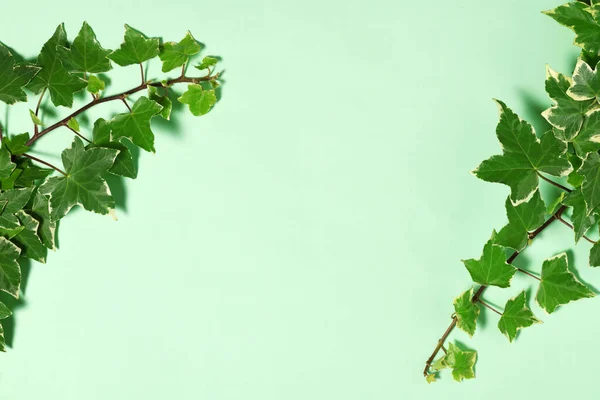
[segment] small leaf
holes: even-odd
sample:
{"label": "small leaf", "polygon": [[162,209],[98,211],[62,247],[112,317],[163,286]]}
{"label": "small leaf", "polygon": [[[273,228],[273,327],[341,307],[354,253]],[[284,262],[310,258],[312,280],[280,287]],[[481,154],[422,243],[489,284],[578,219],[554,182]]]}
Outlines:
{"label": "small leaf", "polygon": [[520,251],[527,245],[528,233],[535,230],[543,224],[546,208],[538,190],[537,190],[529,200],[516,206],[511,203],[510,196],[506,199],[505,206],[509,222],[498,234],[496,241],[497,244],[515,249],[516,251]]}
{"label": "small leaf", "polygon": [[201,48],[200,44],[196,41],[190,32],[188,31],[183,39],[179,43],[169,42],[164,43],[159,54],[159,58],[163,61],[162,72],[168,72],[175,68],[183,65],[188,61],[190,56],[194,55],[200,52]]}
{"label": "small leaf", "polygon": [[22,64],[15,64],[15,59],[7,47],[0,43],[0,100],[10,105],[16,102],[27,101],[27,96],[23,89],[34,77],[40,71],[40,67]]}
{"label": "small leaf", "polygon": [[200,116],[208,113],[217,101],[214,89],[207,90],[198,84],[190,84],[187,91],[182,96],[178,98],[178,101],[184,104],[188,104],[190,110],[194,116]]}
{"label": "small leaf", "polygon": [[510,264],[506,263],[506,256],[504,248],[495,243],[496,233],[494,230],[491,238],[484,247],[482,255],[479,260],[471,259],[463,261],[474,282],[487,286],[493,285],[503,288],[509,287],[511,279],[517,270]]}
{"label": "small leaf", "polygon": [[580,187],[583,182],[584,177],[577,172],[579,168],[580,168],[582,164],[582,160],[575,154],[567,153],[567,157],[569,161],[573,168],[573,171],[569,174],[567,178],[567,182],[574,187]]}
{"label": "small leaf", "polygon": [[463,293],[454,300],[454,307],[457,320],[457,327],[461,329],[471,336],[475,333],[477,320],[480,312],[479,306],[472,301],[473,293],[473,289],[472,288]]}
{"label": "small leaf", "polygon": [[29,133],[25,133],[21,134],[15,135],[11,137],[3,137],[3,143],[12,155],[21,155],[29,150],[30,147],[25,144],[29,141]]}
{"label": "small leaf", "polygon": [[427,384],[428,383],[434,383],[436,380],[436,375],[434,374],[428,374],[426,377]]}
{"label": "small leaf", "polygon": [[573,85],[569,88],[568,93],[572,98],[579,101],[590,100],[600,101],[600,76],[597,69],[593,70],[584,60],[578,59],[573,76]]}
{"label": "small leaf", "polygon": [[77,132],[81,131],[80,130],[80,126],[78,122],[75,118],[70,118],[67,123],[67,126],[73,130]]}
{"label": "small leaf", "polygon": [[586,205],[587,214],[591,214],[596,207],[600,204],[600,155],[597,153],[589,153],[583,161],[582,165],[578,171],[584,178],[581,188],[581,192]]}
{"label": "small leaf", "polygon": [[200,64],[195,66],[196,69],[202,70],[207,69],[211,67],[216,66],[218,59],[213,57],[207,56],[205,57],[204,57]]}
{"label": "small leaf", "polygon": [[536,301],[546,312],[551,313],[555,311],[557,307],[579,299],[595,297],[595,295],[591,290],[577,279],[573,273],[568,270],[568,262],[566,253],[562,253],[543,262],[541,279],[536,296]]}
{"label": "small leaf", "polygon": [[155,101],[163,107],[160,114],[164,119],[169,120],[172,109],[172,103],[170,99],[166,96],[162,96],[158,94],[158,90],[156,87],[148,85],[148,99]]}
{"label": "small leaf", "polygon": [[464,379],[470,379],[475,378],[474,367],[476,360],[478,354],[474,351],[463,351],[456,345],[449,343],[448,353],[446,357],[446,362],[452,369],[452,376],[456,381],[460,382]]}
{"label": "small leaf", "polygon": [[498,326],[499,330],[512,342],[516,337],[519,330],[523,328],[528,327],[536,323],[541,323],[527,306],[526,303],[526,292],[522,291],[519,295],[507,301],[504,311],[499,321]]}
{"label": "small leaf", "polygon": [[88,146],[88,148],[95,147],[101,147],[119,150],[118,154],[113,165],[109,170],[110,173],[120,176],[127,177],[133,179],[137,178],[137,168],[131,152],[127,144],[131,143],[128,138],[123,137],[111,142],[110,126],[108,122],[101,118],[95,122],[93,132],[93,145]]}
{"label": "small leaf", "polygon": [[48,198],[37,191],[33,197],[33,201],[31,209],[32,215],[40,222],[39,231],[38,229],[39,236],[42,242],[48,249],[52,250],[56,249],[55,239],[57,226],[56,221],[51,218],[49,202]]}
{"label": "small leaf", "polygon": [[97,94],[105,89],[105,82],[99,78],[95,75],[91,75],[88,79],[88,82],[87,91],[93,94]]}
{"label": "small leaf", "polygon": [[566,194],[566,192],[561,192],[559,196],[554,199],[548,206],[546,213],[551,215],[555,213],[561,204],[563,204]]}
{"label": "small leaf", "polygon": [[19,220],[15,214],[20,210],[24,208],[29,201],[31,197],[33,190],[32,188],[24,188],[20,189],[14,189],[3,191],[0,195],[0,201],[6,201],[6,204],[0,214],[0,226],[6,228],[16,228],[20,226]]}
{"label": "small leaf", "polygon": [[586,204],[580,188],[571,192],[565,197],[564,204],[573,208],[571,219],[573,226],[575,241],[576,244],[595,223],[595,218],[594,214],[588,214]]}
{"label": "small leaf", "polygon": [[16,213],[19,220],[25,229],[15,236],[13,240],[21,249],[21,255],[32,259],[42,263],[46,263],[47,249],[42,243],[38,235],[38,231],[40,224],[36,219],[22,210],[21,210]]}
{"label": "small leaf", "polygon": [[154,143],[154,135],[151,130],[150,125],[151,118],[162,110],[162,106],[146,97],[142,96],[133,105],[131,112],[127,113],[118,114],[114,116],[110,123],[113,138],[117,139],[121,137],[129,138],[133,143],[145,150],[151,152],[155,152]]}
{"label": "small leaf", "polygon": [[21,270],[17,260],[20,254],[20,249],[15,245],[4,237],[0,237],[0,289],[18,299],[21,280]]}
{"label": "small leaf", "polygon": [[32,122],[36,125],[42,126],[43,124],[40,118],[31,110],[28,111],[30,111],[30,115]]}
{"label": "small leaf", "polygon": [[124,41],[119,48],[108,55],[109,58],[119,65],[124,66],[141,63],[155,57],[159,54],[159,38],[154,38],[148,39],[145,35],[126,24],[125,27],[125,32]]}

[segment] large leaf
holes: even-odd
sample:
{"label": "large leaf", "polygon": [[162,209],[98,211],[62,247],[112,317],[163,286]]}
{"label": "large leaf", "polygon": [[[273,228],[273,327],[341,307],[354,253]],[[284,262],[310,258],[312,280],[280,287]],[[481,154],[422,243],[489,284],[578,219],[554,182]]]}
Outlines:
{"label": "large leaf", "polygon": [[510,282],[517,269],[506,261],[506,254],[504,248],[495,243],[496,232],[494,231],[491,238],[484,247],[482,255],[479,260],[471,259],[463,261],[474,282],[487,286],[491,285],[505,288],[510,286]]}
{"label": "large leaf", "polygon": [[92,73],[96,73],[105,72],[111,69],[110,61],[106,56],[112,52],[103,48],[98,41],[94,32],[87,22],[84,22],[77,36],[69,48],[59,46],[58,50],[62,59],[67,63],[72,70],[81,72]]}
{"label": "large leaf", "polygon": [[526,293],[527,292],[523,291],[517,296],[508,300],[505,306],[504,311],[498,323],[498,327],[501,332],[506,335],[511,343],[516,338],[518,331],[535,323],[541,323],[527,306]]}
{"label": "large leaf", "polygon": [[27,96],[23,89],[39,71],[39,67],[22,64],[15,64],[15,60],[9,49],[0,43],[0,100],[8,104],[13,104],[16,102],[27,100]]}
{"label": "large leaf", "polygon": [[151,118],[160,112],[163,108],[158,103],[143,96],[142,95],[134,104],[130,112],[115,115],[110,124],[113,139],[118,139],[122,137],[128,138],[135,144],[145,150],[151,152],[155,152],[154,143],[154,135],[151,130],[150,123]]}
{"label": "large leaf", "polygon": [[582,2],[574,1],[550,10],[543,12],[548,15],[564,26],[569,28],[574,31],[576,35],[574,43],[579,46],[588,51],[596,54],[600,52],[600,26],[598,22],[597,11],[598,6],[593,6],[593,12],[591,7]]}
{"label": "large leaf", "polygon": [[141,63],[155,57],[159,54],[159,38],[152,38],[148,39],[145,35],[126,24],[125,29],[124,41],[119,48],[108,55],[109,58],[119,65],[124,66]]}

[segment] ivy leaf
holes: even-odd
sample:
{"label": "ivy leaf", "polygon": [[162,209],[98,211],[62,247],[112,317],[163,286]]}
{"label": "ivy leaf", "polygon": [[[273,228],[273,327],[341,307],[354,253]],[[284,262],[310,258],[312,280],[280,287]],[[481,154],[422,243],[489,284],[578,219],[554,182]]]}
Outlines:
{"label": "ivy leaf", "polygon": [[560,138],[566,141],[571,141],[579,132],[582,126],[586,112],[588,112],[594,101],[577,101],[567,94],[568,91],[572,84],[572,79],[547,67],[547,77],[545,85],[547,93],[551,97],[555,104],[551,107],[543,112],[542,115],[551,125],[560,130],[564,137]]}
{"label": "ivy leaf", "polygon": [[15,60],[9,49],[0,43],[0,100],[8,104],[13,104],[17,102],[27,101],[27,96],[23,89],[33,78],[39,72],[40,68],[35,66],[20,64],[15,64]]}
{"label": "ivy leaf", "polygon": [[595,217],[593,213],[587,214],[587,207],[580,188],[571,192],[565,197],[564,204],[573,208],[571,218],[576,244],[593,225],[595,222]]}
{"label": "ivy leaf", "polygon": [[5,179],[9,177],[15,168],[16,166],[11,160],[11,155],[4,145],[3,147],[0,148],[0,179]]}
{"label": "ivy leaf", "polygon": [[[0,320],[6,319],[12,315],[12,313],[1,301],[0,303]],[[6,352],[5,346],[5,343],[4,330],[1,324],[0,325],[0,351]]]}
{"label": "ivy leaf", "polygon": [[473,281],[479,284],[487,286],[493,285],[503,288],[509,287],[512,278],[516,271],[516,268],[510,264],[506,263],[506,256],[504,248],[496,244],[496,232],[494,231],[490,239],[484,247],[482,255],[479,260],[471,259],[462,261],[469,272]]}
{"label": "ivy leaf", "polygon": [[452,368],[452,376],[456,381],[460,382],[464,379],[470,379],[475,378],[474,368],[477,356],[475,351],[462,351],[459,347],[452,343],[449,343],[448,353],[446,356],[445,362]]}
{"label": "ivy leaf", "polygon": [[519,330],[523,328],[528,327],[536,323],[541,323],[527,306],[526,303],[526,292],[522,291],[519,295],[507,301],[504,311],[499,321],[498,326],[499,330],[512,342],[516,337]]}
{"label": "ivy leaf", "polygon": [[544,14],[548,15],[564,26],[574,31],[576,35],[574,44],[590,52],[600,53],[600,27],[597,19],[592,10],[596,11],[596,7],[591,8],[583,2],[574,1],[558,7],[552,10],[545,11]]}
{"label": "ivy leaf", "polygon": [[67,122],[67,126],[73,130],[73,131],[78,132],[80,131],[80,126],[78,121],[74,118],[70,118]]}
{"label": "ivy leaf", "polygon": [[89,73],[97,73],[109,71],[111,67],[110,61],[107,57],[111,50],[107,50],[102,47],[98,41],[94,32],[87,22],[84,22],[77,36],[69,48],[59,46],[58,49],[61,59],[65,60],[71,69],[75,71]]}
{"label": "ivy leaf", "polygon": [[47,253],[47,249],[41,241],[37,233],[39,228],[40,224],[36,219],[22,210],[19,210],[16,214],[24,229],[14,237],[14,241],[21,249],[21,255],[39,262],[44,263],[46,262]]}
{"label": "ivy leaf", "polygon": [[87,83],[82,79],[68,72],[61,62],[57,48],[59,46],[64,46],[68,43],[63,23],[57,27],[53,36],[44,44],[36,62],[43,68],[29,84],[28,88],[37,94],[46,89],[50,92],[52,102],[56,106],[61,106],[72,107],[73,103],[73,94],[86,87]]}
{"label": "ivy leaf", "polygon": [[426,377],[427,384],[428,383],[432,383],[436,382],[436,375],[434,374],[428,374]]}
{"label": "ivy leaf", "polygon": [[168,42],[164,43],[159,53],[159,57],[163,63],[162,70],[164,72],[168,72],[175,68],[183,65],[188,61],[190,56],[194,55],[200,52],[201,48],[200,44],[195,39],[189,31],[188,31],[183,39],[179,43],[173,42]]}
{"label": "ivy leaf", "polygon": [[62,152],[62,159],[67,175],[56,177],[49,177],[39,188],[40,193],[49,196],[51,215],[52,219],[57,220],[63,217],[74,205],[80,205],[87,210],[102,214],[107,214],[116,207],[108,186],[101,176],[109,170],[118,154],[118,150],[103,148],[97,148],[85,149],[82,140],[75,136],[71,147],[66,149]]}
{"label": "ivy leaf", "polygon": [[563,202],[566,196],[566,192],[561,192],[559,196],[554,199],[548,206],[546,213],[551,215],[555,213],[558,208]]}
{"label": "ivy leaf", "polygon": [[455,299],[453,303],[457,320],[457,327],[461,329],[471,336],[475,333],[477,320],[480,312],[480,310],[477,304],[473,303],[472,299],[473,295],[473,289],[471,288],[463,293]]}
{"label": "ivy leaf", "polygon": [[156,87],[148,85],[148,99],[155,101],[163,107],[160,113],[161,117],[167,120],[170,120],[170,116],[172,109],[172,103],[168,96],[162,96],[158,94],[158,90]]}
{"label": "ivy leaf", "polygon": [[502,183],[511,187],[511,199],[514,203],[519,204],[529,197],[538,187],[538,172],[543,172],[556,176],[563,176],[571,172],[571,166],[564,155],[567,148],[564,142],[557,140],[552,133],[547,132],[538,140],[531,125],[522,120],[501,101],[497,101],[500,108],[500,121],[495,131],[503,149],[503,155],[496,155],[482,162],[473,172],[478,178],[486,181]]}
{"label": "ivy leaf", "polygon": [[546,210],[546,206],[541,198],[539,191],[536,191],[529,201],[520,204],[516,206],[512,204],[509,196],[505,203],[506,210],[509,222],[498,234],[496,238],[496,243],[503,246],[512,248],[520,252],[526,246],[528,241],[528,232],[534,231],[544,223],[544,218]]}
{"label": "ivy leaf", "polygon": [[204,57],[200,64],[195,66],[196,69],[202,70],[207,69],[211,67],[216,66],[218,59],[214,57],[207,56],[205,57]]}
{"label": "ivy leaf", "polygon": [[589,265],[593,267],[597,267],[600,266],[600,242],[596,242],[592,247],[590,250],[589,259]]}
{"label": "ivy leaf", "polygon": [[191,112],[194,116],[200,116],[208,113],[217,101],[215,90],[213,89],[206,90],[200,84],[190,84],[187,91],[183,95],[178,98],[178,101],[184,104],[188,104]]}
{"label": "ivy leaf", "polygon": [[573,273],[568,270],[568,262],[566,253],[562,253],[543,262],[541,279],[536,296],[536,301],[546,312],[551,313],[555,311],[557,307],[579,299],[595,297],[595,295],[591,290],[577,279]]}
{"label": "ivy leaf", "polygon": [[597,153],[589,153],[578,171],[584,178],[583,183],[581,187],[581,191],[586,204],[587,214],[591,214],[596,207],[600,204],[600,155]]}
{"label": "ivy leaf", "polygon": [[29,139],[29,133],[25,133],[21,134],[15,135],[11,137],[3,137],[3,143],[12,155],[21,155],[29,150],[30,147],[26,145]]}
{"label": "ivy leaf", "polygon": [[568,175],[567,180],[568,183],[576,188],[581,186],[583,182],[584,177],[577,172],[579,168],[580,168],[582,164],[582,160],[576,155],[571,153],[567,153],[567,157],[571,165],[572,165],[573,171]]}
{"label": "ivy leaf", "polygon": [[39,117],[31,110],[29,110],[31,119],[34,124],[37,125],[42,126],[43,124],[43,123]]}
{"label": "ivy leaf", "polygon": [[33,190],[32,188],[24,188],[20,189],[11,189],[0,193],[0,202],[7,201],[6,205],[0,213],[0,227],[7,228],[16,228],[20,226],[19,220],[15,214],[20,210],[23,209],[31,197]]}
{"label": "ivy leaf", "polygon": [[16,180],[14,185],[21,187],[31,187],[35,186],[37,181],[43,180],[49,175],[53,173],[53,169],[42,168],[35,165],[29,159],[23,158],[18,160],[17,167],[21,171]]}
{"label": "ivy leaf", "polygon": [[21,270],[17,260],[20,254],[20,249],[14,244],[4,237],[0,237],[0,290],[10,294],[14,297],[18,299],[21,280]]}
{"label": "ivy leaf", "polygon": [[124,137],[111,142],[110,124],[105,120],[101,118],[95,122],[93,130],[93,145],[88,147],[101,147],[119,150],[118,154],[113,165],[109,170],[113,174],[134,179],[137,177],[137,168],[131,152],[126,143],[130,140]]}
{"label": "ivy leaf", "polygon": [[600,99],[600,77],[597,66],[594,71],[585,61],[578,59],[573,76],[573,85],[569,88],[568,93],[572,98],[579,101],[588,100],[594,100],[599,103]]}
{"label": "ivy leaf", "polygon": [[23,172],[20,168],[15,168],[15,169],[8,178],[2,179],[0,179],[0,189],[4,191],[5,190],[9,190],[14,188],[16,182],[22,173]]}
{"label": "ivy leaf", "polygon": [[105,82],[99,78],[95,75],[91,75],[88,80],[88,82],[87,91],[93,94],[97,94],[105,89]]}
{"label": "ivy leaf", "polygon": [[151,130],[150,125],[151,118],[162,110],[162,107],[154,101],[142,96],[133,105],[131,112],[127,113],[118,114],[114,116],[110,123],[112,130],[112,134],[115,139],[122,137],[127,137],[135,144],[145,150],[151,152],[155,153],[154,142],[154,135]]}
{"label": "ivy leaf", "polygon": [[48,198],[38,192],[36,192],[33,199],[31,211],[36,220],[40,223],[38,232],[41,242],[49,249],[54,250],[56,249],[55,240],[56,230],[57,226],[56,221],[51,218],[49,202]]}
{"label": "ivy leaf", "polygon": [[572,140],[574,148],[579,156],[583,157],[590,152],[597,152],[600,148],[600,110],[594,110],[589,112],[584,122],[578,135]]}
{"label": "ivy leaf", "polygon": [[124,41],[121,45],[120,48],[110,53],[108,57],[120,66],[124,66],[141,63],[155,57],[159,54],[159,38],[152,38],[148,39],[145,35],[126,24],[125,25],[125,30]]}

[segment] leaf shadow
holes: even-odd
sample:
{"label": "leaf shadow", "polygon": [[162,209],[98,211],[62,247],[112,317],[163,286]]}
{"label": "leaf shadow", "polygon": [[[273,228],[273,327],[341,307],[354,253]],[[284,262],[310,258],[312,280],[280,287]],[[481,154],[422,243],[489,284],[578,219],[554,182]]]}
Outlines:
{"label": "leaf shadow", "polygon": [[579,271],[575,266],[575,254],[572,249],[568,249],[564,251],[567,255],[568,263],[568,270],[572,272],[575,277],[592,291],[596,295],[600,294],[600,291],[593,285],[589,283],[582,279]]}

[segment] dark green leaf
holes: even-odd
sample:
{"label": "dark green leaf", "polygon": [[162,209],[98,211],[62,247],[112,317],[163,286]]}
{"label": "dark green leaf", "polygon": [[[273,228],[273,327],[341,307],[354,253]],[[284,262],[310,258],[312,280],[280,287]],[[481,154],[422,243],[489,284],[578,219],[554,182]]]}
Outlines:
{"label": "dark green leaf", "polygon": [[124,66],[141,63],[155,57],[159,54],[159,38],[154,38],[148,39],[145,35],[126,24],[125,27],[125,32],[124,41],[119,48],[108,55],[109,58],[119,65]]}
{"label": "dark green leaf", "polygon": [[41,68],[23,64],[15,64],[15,60],[9,49],[0,43],[0,100],[8,104],[27,100],[27,96],[23,89],[39,71]]}
{"label": "dark green leaf", "polygon": [[512,278],[516,271],[516,268],[510,264],[506,263],[506,256],[504,248],[495,243],[496,235],[495,230],[491,237],[484,247],[482,255],[479,260],[471,259],[462,261],[469,272],[474,282],[487,286],[493,285],[503,288],[509,287]]}
{"label": "dark green leaf", "polygon": [[162,106],[142,95],[134,104],[130,113],[117,114],[111,121],[110,124],[112,131],[112,138],[117,139],[123,137],[129,138],[135,144],[145,150],[151,152],[155,152],[154,143],[154,135],[151,130],[150,125],[151,118],[162,110]]}
{"label": "dark green leaf", "polygon": [[97,73],[109,71],[111,67],[110,61],[107,57],[111,50],[107,50],[102,47],[98,41],[94,32],[87,22],[84,22],[77,36],[69,48],[59,46],[58,51],[62,60],[65,60],[71,70],[80,72],[93,73]]}

